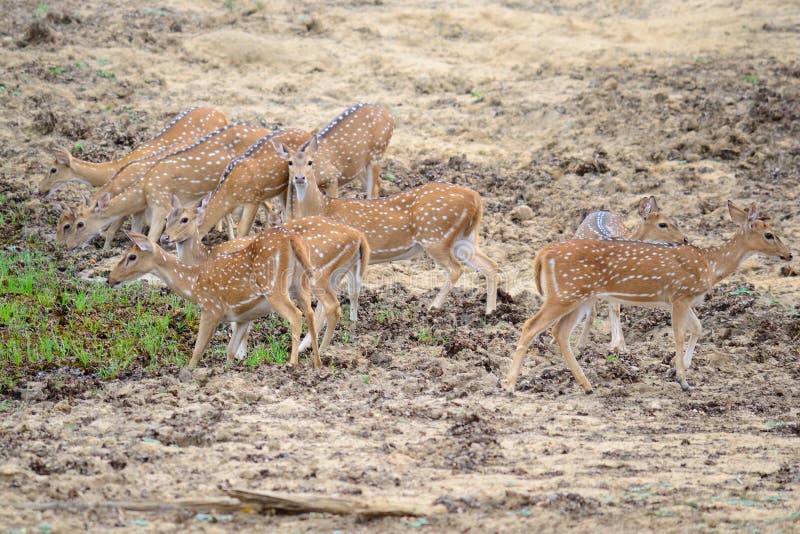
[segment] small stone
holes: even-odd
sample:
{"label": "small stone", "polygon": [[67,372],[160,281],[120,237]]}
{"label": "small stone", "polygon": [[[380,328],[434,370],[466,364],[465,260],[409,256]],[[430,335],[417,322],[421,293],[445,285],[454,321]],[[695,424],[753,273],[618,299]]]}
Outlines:
{"label": "small stone", "polygon": [[511,210],[510,215],[511,219],[519,221],[525,221],[533,219],[535,215],[532,209],[526,204],[522,204],[517,206]]}
{"label": "small stone", "polygon": [[191,383],[193,380],[192,371],[185,367],[180,369],[178,376],[179,381],[183,383]]}
{"label": "small stone", "polygon": [[27,382],[20,393],[21,400],[25,401],[42,400],[45,398],[45,384],[41,382]]}

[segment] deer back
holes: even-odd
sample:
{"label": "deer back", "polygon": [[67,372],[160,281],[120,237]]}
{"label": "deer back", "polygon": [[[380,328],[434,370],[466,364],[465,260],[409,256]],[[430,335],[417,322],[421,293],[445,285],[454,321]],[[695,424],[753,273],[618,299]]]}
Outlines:
{"label": "deer back", "polygon": [[629,231],[626,227],[624,223],[623,217],[613,212],[603,210],[590,213],[586,216],[577,229],[574,235],[574,239],[608,239],[625,237]]}

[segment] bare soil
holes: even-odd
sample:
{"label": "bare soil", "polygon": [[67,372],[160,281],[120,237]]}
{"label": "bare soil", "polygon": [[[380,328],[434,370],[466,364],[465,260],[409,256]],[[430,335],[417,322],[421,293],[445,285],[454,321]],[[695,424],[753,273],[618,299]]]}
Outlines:
{"label": "bare soil", "polygon": [[[59,201],[76,203],[83,186],[72,184],[46,200],[36,197],[36,184],[49,165],[48,147],[62,145],[95,162],[118,156],[156,132],[173,114],[193,105],[212,105],[237,120],[270,126],[320,127],[352,103],[364,100],[388,105],[398,122],[387,156],[383,186],[388,193],[439,179],[470,185],[484,196],[483,247],[504,267],[500,304],[496,314],[484,319],[485,286],[476,274],[466,273],[443,312],[426,311],[442,277],[426,259],[370,269],[359,323],[344,325],[318,371],[305,359],[298,370],[277,366],[225,369],[220,356],[208,354],[190,381],[177,368],[137,369],[112,382],[69,368],[30,377],[42,390],[24,396],[25,385],[0,397],[0,526],[2,530],[109,531],[124,527],[153,531],[461,531],[473,532],[695,530],[795,531],[800,527],[800,359],[800,285],[797,264],[753,256],[697,308],[704,330],[689,377],[697,390],[685,394],[668,374],[673,345],[667,312],[624,308],[622,322],[631,353],[610,354],[604,311],[580,360],[596,391],[584,396],[547,334],[535,343],[514,396],[498,388],[523,321],[540,305],[530,277],[530,260],[541,245],[569,237],[586,212],[602,207],[631,213],[642,195],[653,194],[696,243],[713,246],[731,233],[724,201],[761,205],[790,247],[800,239],[800,12],[781,0],[736,1],[485,2],[374,2],[68,1],[46,4],[6,0],[0,20],[0,191],[29,222],[7,223],[1,246],[23,246],[38,237],[49,255],[91,277],[104,275],[126,245],[121,237],[107,253],[99,239],[68,255],[53,246]],[[443,504],[449,513],[427,518],[368,519],[317,514],[284,515],[121,512],[113,509],[38,511],[8,506],[33,501],[167,500],[221,496],[220,483],[236,486],[346,496],[403,496]],[[530,221],[511,217],[519,204],[533,209]],[[194,332],[174,332],[191,346]],[[225,344],[227,333],[220,329],[213,343]]]}

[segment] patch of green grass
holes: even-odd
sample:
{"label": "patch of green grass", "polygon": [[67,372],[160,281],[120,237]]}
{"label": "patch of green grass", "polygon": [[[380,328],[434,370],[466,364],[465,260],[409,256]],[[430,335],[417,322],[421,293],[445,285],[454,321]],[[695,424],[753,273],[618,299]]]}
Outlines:
{"label": "patch of green grass", "polygon": [[68,66],[58,66],[50,68],[49,72],[54,75],[59,76],[66,73],[70,71],[72,69]]}
{"label": "patch of green grass", "polygon": [[395,315],[393,311],[389,309],[380,309],[376,314],[376,321],[380,324],[384,323],[395,318]]}
{"label": "patch of green grass", "polygon": [[484,101],[485,99],[485,95],[477,90],[470,91],[470,95],[473,99],[473,103],[479,103]]}
{"label": "patch of green grass", "polygon": [[619,362],[619,358],[618,355],[614,354],[610,354],[606,356],[607,361],[610,363],[617,363]]}
{"label": "patch of green grass", "polygon": [[100,69],[96,71],[97,75],[103,78],[114,80],[116,80],[116,72]]}
{"label": "patch of green grass", "polygon": [[43,2],[38,5],[37,6],[35,10],[35,14],[37,18],[42,18],[46,16],[49,10],[49,6],[45,3]]}
{"label": "patch of green grass", "polygon": [[384,177],[384,179],[388,181],[393,182],[395,178],[393,174],[389,173],[386,173]]}
{"label": "patch of green grass", "polygon": [[236,5],[236,1],[234,0],[224,0],[224,5],[227,10],[232,11],[234,10]]}
{"label": "patch of green grass", "polygon": [[279,336],[268,334],[266,344],[257,346],[253,350],[249,352],[246,358],[246,362],[249,367],[254,368],[259,366],[264,363],[269,363],[281,365],[285,365],[288,361],[291,347],[291,338],[289,334],[283,334]]}
{"label": "patch of green grass", "polygon": [[449,340],[445,337],[442,337],[434,335],[431,329],[422,327],[417,330],[417,340],[422,343],[427,344],[438,344],[445,343]]}
{"label": "patch of green grass", "polygon": [[729,294],[735,296],[745,294],[751,294],[755,292],[751,289],[746,287],[740,287],[730,292]]}
{"label": "patch of green grass", "polygon": [[80,152],[83,152],[85,148],[84,141],[82,140],[78,140],[80,141],[75,142],[73,146],[75,147],[73,148]]}
{"label": "patch of green grass", "polygon": [[749,74],[741,77],[742,80],[748,83],[755,84],[759,83],[762,79],[757,75],[753,74]]}

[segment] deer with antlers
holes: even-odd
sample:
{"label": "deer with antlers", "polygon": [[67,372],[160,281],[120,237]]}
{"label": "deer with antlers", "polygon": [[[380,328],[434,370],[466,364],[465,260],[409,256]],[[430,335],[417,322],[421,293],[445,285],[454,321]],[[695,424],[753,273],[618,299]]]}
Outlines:
{"label": "deer with antlers", "polygon": [[[688,244],[689,240],[682,232],[675,220],[659,210],[655,197],[651,196],[642,198],[639,203],[638,212],[640,219],[634,228],[627,228],[621,215],[608,211],[596,211],[587,215],[577,229],[573,239],[623,239],[639,241],[670,243],[683,243]],[[609,303],[609,319],[611,334],[610,349],[628,351],[621,328],[620,315],[620,305],[616,303]],[[586,317],[581,335],[577,344],[578,349],[585,346],[596,314],[594,306]]]}
{"label": "deer with antlers", "polygon": [[263,128],[234,124],[218,129],[189,146],[163,157],[150,167],[142,178],[135,181],[114,197],[108,190],[99,194],[92,203],[76,211],[73,224],[64,233],[63,241],[67,248],[74,248],[92,237],[104,228],[124,217],[147,210],[149,214],[149,226],[148,237],[155,242],[160,237],[171,205],[171,195],[175,194],[184,202],[197,201],[216,186],[220,176],[232,160],[244,152],[255,142],[269,132]]}
{"label": "deer with antlers", "polygon": [[[582,316],[589,311],[597,299],[634,305],[670,307],[676,348],[675,365],[677,379],[684,391],[692,391],[685,377],[702,327],[692,308],[714,285],[734,272],[749,255],[758,252],[790,261],[793,256],[768,223],[759,219],[755,203],[747,210],[742,210],[729,201],[728,207],[731,218],[740,227],[733,237],[719,247],[704,249],[689,245],[662,244],[620,240],[611,241],[575,240],[548,245],[539,251],[534,258],[534,280],[544,301],[539,311],[524,324],[506,380],[506,388],[512,391],[519,375],[524,357],[534,337],[554,323],[553,334],[572,373],[586,393],[592,393],[592,387],[570,349],[569,335]],[[685,345],[687,331],[690,338]]]}
{"label": "deer with antlers", "polygon": [[[381,161],[392,136],[394,125],[394,120],[389,111],[380,105],[365,103],[359,103],[346,110],[315,135],[297,151],[301,164],[310,168],[313,164],[319,187],[330,197],[338,197],[338,187],[360,177],[364,183],[368,198],[377,198],[380,193],[380,179]],[[287,211],[288,219],[294,217],[294,199],[291,187],[287,194]]]}
{"label": "deer with antlers", "polygon": [[275,152],[272,142],[276,141],[296,149],[311,138],[308,133],[298,129],[288,128],[273,132],[261,138],[228,165],[213,192],[205,197],[203,216],[197,223],[200,238],[204,237],[220,220],[239,206],[244,207],[237,229],[236,235],[240,237],[245,235],[250,231],[259,205],[265,201],[286,192],[289,176],[288,163]]}
{"label": "deer with antlers", "polygon": [[[341,312],[335,290],[342,278],[347,277],[350,303],[350,321],[357,321],[358,299],[361,291],[363,275],[369,262],[369,246],[363,233],[350,227],[322,217],[304,217],[282,225],[282,227],[301,236],[309,249],[309,260],[312,270],[311,291],[320,303],[317,307],[315,323],[320,330],[325,325],[325,333],[319,348],[322,352],[329,344],[341,316]],[[179,259],[190,264],[200,264],[226,253],[232,247],[237,247],[236,241],[230,241],[210,248],[202,244],[199,228],[206,217],[207,206],[205,200],[198,206],[182,206],[179,199],[173,196],[173,208],[167,220],[167,225],[161,239],[163,243],[176,244]],[[308,334],[298,349],[303,352],[311,342]]]}
{"label": "deer with antlers", "polygon": [[38,192],[40,196],[48,195],[69,181],[75,181],[96,187],[100,187],[109,181],[127,165],[142,158],[148,158],[171,149],[189,144],[221,127],[231,123],[223,112],[208,108],[197,107],[188,109],[178,114],[159,132],[154,137],[138,146],[122,158],[113,161],[97,163],[81,160],[72,156],[67,149],[53,149],[53,160],[46,175],[41,179]]}
{"label": "deer with antlers", "polygon": [[[295,366],[300,362],[298,349],[302,330],[302,317],[305,316],[311,339],[314,367],[321,367],[316,335],[316,330],[309,292],[309,280],[312,270],[308,257],[307,247],[299,235],[284,229],[276,228],[240,240],[224,254],[199,265],[189,265],[163,250],[155,243],[142,234],[128,234],[133,244],[108,276],[108,283],[113,287],[125,281],[132,280],[148,273],[156,274],[171,290],[199,306],[201,312],[199,329],[189,367],[196,367],[218,325],[224,321],[233,323],[233,331],[227,350],[227,362],[231,363],[235,354],[243,352],[251,322],[274,311],[289,323],[292,340],[290,365]],[[291,301],[290,292],[299,301],[300,309]]]}
{"label": "deer with antlers", "polygon": [[482,251],[478,244],[478,232],[483,211],[483,203],[478,193],[466,187],[440,182],[431,183],[384,198],[363,200],[326,197],[319,188],[314,170],[304,163],[306,157],[300,150],[293,152],[284,145],[275,142],[275,150],[289,162],[292,184],[297,197],[296,215],[300,217],[320,215],[360,230],[366,235],[371,252],[370,263],[382,263],[412,258],[425,250],[447,274],[445,285],[431,304],[431,308],[440,308],[461,275],[461,261],[482,273],[487,279],[487,296],[486,315],[491,314],[496,306],[497,285],[499,278],[497,264]]}

